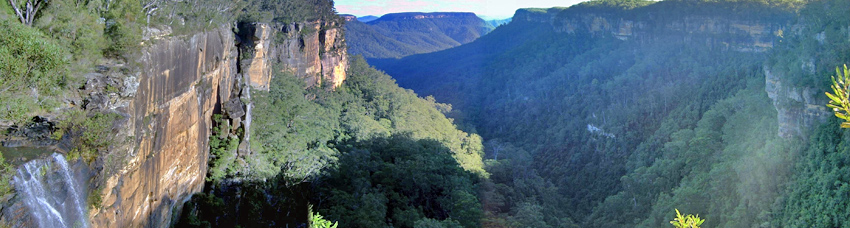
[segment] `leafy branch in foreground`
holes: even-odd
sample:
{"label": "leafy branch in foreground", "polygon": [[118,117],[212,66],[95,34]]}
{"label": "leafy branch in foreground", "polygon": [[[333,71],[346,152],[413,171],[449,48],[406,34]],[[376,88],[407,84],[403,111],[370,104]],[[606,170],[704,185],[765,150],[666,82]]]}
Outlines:
{"label": "leafy branch in foreground", "polygon": [[695,216],[691,214],[686,215],[688,216],[684,216],[677,210],[679,209],[675,209],[677,214],[677,217],[672,221],[670,221],[671,224],[678,228],[700,228],[700,225],[705,221],[704,219],[700,219],[698,215]]}
{"label": "leafy branch in foreground", "polygon": [[838,78],[837,81],[835,76],[832,77],[832,85],[831,87],[834,94],[827,92],[824,93],[831,99],[826,106],[832,109],[837,117],[843,119],[844,121],[841,125],[842,128],[850,128],[850,98],[850,92],[848,92],[848,87],[850,87],[850,71],[845,64],[842,72],[839,68],[836,68],[836,74]]}
{"label": "leafy branch in foreground", "polygon": [[312,205],[310,205],[308,209],[308,211],[310,219],[309,228],[337,228],[338,224],[338,222],[332,222],[327,220],[323,218],[323,216],[318,213],[314,213],[312,210]]}

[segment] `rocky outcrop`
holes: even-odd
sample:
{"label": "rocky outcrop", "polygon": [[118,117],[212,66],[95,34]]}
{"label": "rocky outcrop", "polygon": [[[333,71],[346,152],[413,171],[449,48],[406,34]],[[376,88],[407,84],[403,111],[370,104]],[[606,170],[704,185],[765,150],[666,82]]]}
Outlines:
{"label": "rocky outcrop", "polygon": [[272,65],[278,64],[283,67],[280,71],[285,71],[305,80],[308,87],[328,85],[330,89],[338,87],[345,79],[348,66],[348,55],[344,43],[344,37],[338,24],[333,22],[313,21],[315,22],[280,24],[254,23],[240,26],[240,31],[246,31],[240,35],[243,41],[247,42],[243,51],[247,57],[241,62],[243,69],[247,69],[246,75],[254,88],[267,90],[273,73]]}
{"label": "rocky outcrop", "polygon": [[523,9],[518,9],[515,13],[512,21],[528,22],[545,23],[553,23],[556,15],[560,12],[566,8],[525,8]]}
{"label": "rocky outcrop", "polygon": [[248,31],[253,31],[249,36],[249,43],[245,47],[247,50],[246,56],[251,55],[251,58],[246,58],[243,62],[245,75],[252,87],[263,90],[268,90],[270,81],[272,76],[272,69],[269,61],[269,57],[271,50],[271,39],[272,31],[269,25],[265,24],[256,24]]}
{"label": "rocky outcrop", "polygon": [[103,184],[99,187],[103,200],[102,207],[89,212],[92,227],[167,227],[176,210],[195,193],[202,190],[207,169],[211,116],[221,104],[231,98],[231,92],[237,81],[235,40],[229,26],[188,37],[176,37],[159,40],[144,49],[142,58],[138,61],[141,66],[141,73],[135,82],[138,86],[134,95],[127,103],[110,108],[123,115],[126,119],[116,123],[121,130],[117,137],[127,139],[110,149],[110,157],[120,162],[105,165],[101,175]]}
{"label": "rocky outcrop", "polygon": [[827,120],[831,113],[824,105],[827,101],[820,90],[815,88],[790,86],[783,82],[785,75],[781,72],[771,70],[769,67],[765,67],[765,90],[772,101],[777,111],[778,123],[778,135],[784,138],[801,137],[805,137],[808,130]]}
{"label": "rocky outcrop", "polygon": [[[250,128],[251,103],[249,89],[268,90],[275,70],[272,66],[279,64],[287,71],[307,81],[309,86],[321,86],[327,83],[332,90],[344,81],[348,63],[343,37],[337,25],[325,23],[311,22],[284,25],[254,24],[240,30],[245,32],[237,37],[228,26],[186,37],[161,38],[145,48],[139,62],[141,73],[121,79],[112,79],[108,76],[93,77],[88,108],[119,113],[124,118],[115,123],[114,129],[120,129],[116,137],[120,141],[111,147],[108,157],[104,159],[96,187],[103,200],[102,207],[90,211],[89,216],[93,227],[168,227],[172,218],[180,214],[180,208],[193,194],[203,190],[209,162],[209,138],[211,134],[212,114],[225,113],[228,118],[223,125]],[[100,87],[120,87],[117,92],[103,93],[95,91],[109,91]],[[246,133],[242,141],[250,139]],[[240,148],[240,154],[247,151]]]}

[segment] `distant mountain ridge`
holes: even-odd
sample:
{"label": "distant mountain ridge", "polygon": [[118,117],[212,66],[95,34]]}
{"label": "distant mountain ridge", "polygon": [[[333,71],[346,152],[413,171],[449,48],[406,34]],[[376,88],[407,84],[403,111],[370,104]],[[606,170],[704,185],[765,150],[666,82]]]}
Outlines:
{"label": "distant mountain ridge", "polygon": [[392,13],[384,15],[377,19],[376,21],[404,20],[415,19],[423,19],[446,18],[480,18],[473,13],[469,12],[435,12],[431,13],[413,12],[403,12],[401,13]]}
{"label": "distant mountain ridge", "polygon": [[445,12],[429,13],[407,12],[405,13],[394,13],[384,15],[377,19],[364,23],[361,19],[350,15],[344,16],[347,22],[345,27],[347,38],[351,53],[360,54],[367,58],[398,58],[410,55],[438,51],[454,47],[471,42],[493,30],[494,27],[473,13],[463,12]]}
{"label": "distant mountain ridge", "polygon": [[363,22],[368,22],[373,21],[379,18],[378,16],[368,15],[369,16],[357,17],[357,19],[358,21]]}

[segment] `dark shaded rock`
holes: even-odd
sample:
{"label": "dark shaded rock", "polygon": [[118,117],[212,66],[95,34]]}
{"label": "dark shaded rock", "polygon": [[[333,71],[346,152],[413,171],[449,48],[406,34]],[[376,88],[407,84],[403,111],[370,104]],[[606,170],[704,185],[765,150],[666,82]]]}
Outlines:
{"label": "dark shaded rock", "polygon": [[28,123],[21,127],[14,125],[7,129],[7,135],[17,139],[10,139],[2,142],[3,146],[8,147],[13,147],[30,145],[35,146],[48,146],[56,143],[56,141],[51,138],[52,134],[55,129],[55,124],[44,117],[36,116]]}
{"label": "dark shaded rock", "polygon": [[109,105],[109,97],[107,94],[99,93],[91,93],[87,99],[83,100],[83,107],[88,110],[98,111],[101,110],[106,110]]}
{"label": "dark shaded rock", "polygon": [[244,107],[244,103],[239,99],[232,99],[224,104],[223,106],[224,110],[231,119],[238,119],[242,117],[246,114]]}

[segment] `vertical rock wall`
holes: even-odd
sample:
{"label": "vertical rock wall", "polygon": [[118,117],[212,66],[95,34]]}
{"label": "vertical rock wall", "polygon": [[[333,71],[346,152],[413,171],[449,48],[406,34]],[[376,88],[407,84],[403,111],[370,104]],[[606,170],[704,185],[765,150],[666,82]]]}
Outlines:
{"label": "vertical rock wall", "polygon": [[103,197],[102,208],[90,211],[90,219],[93,227],[167,227],[179,206],[193,194],[202,190],[207,170],[211,116],[225,102],[231,97],[230,93],[236,81],[236,51],[234,47],[234,37],[228,25],[208,32],[200,33],[190,37],[173,37],[155,41],[143,50],[143,58],[139,61],[142,71],[139,78],[137,92],[128,106],[116,110],[129,117],[118,129],[123,129],[119,135],[132,139],[123,145],[115,147],[111,154],[124,154],[127,159],[125,164],[114,174],[104,174],[105,184],[100,192]]}
{"label": "vertical rock wall", "polygon": [[[255,89],[268,90],[273,73],[273,65],[281,64],[285,70],[305,80],[308,86],[321,86],[326,82],[332,90],[345,80],[348,61],[343,36],[338,24],[320,22],[308,22],[283,25],[251,24],[238,40],[228,26],[186,37],[173,37],[152,41],[152,45],[145,48],[140,63],[142,71],[137,79],[138,87],[134,96],[128,98],[128,104],[114,108],[125,116],[118,129],[123,129],[118,137],[128,139],[109,152],[127,160],[113,173],[102,173],[106,182],[99,193],[103,196],[103,207],[89,212],[93,227],[167,227],[174,216],[179,215],[179,207],[194,194],[203,190],[209,159],[209,141],[213,113],[222,113],[222,106],[240,106],[250,111],[251,103],[243,104],[241,97],[250,100],[248,85]],[[232,121],[249,127],[250,115],[249,111]]]}
{"label": "vertical rock wall", "polygon": [[300,78],[304,79],[308,87],[319,86],[329,83],[331,89],[338,87],[345,79],[348,66],[347,51],[344,45],[344,37],[338,24],[331,22],[313,21],[315,22],[280,24],[273,24],[257,23],[241,26],[240,31],[245,30],[241,38],[247,45],[248,49],[242,52],[247,55],[241,62],[243,69],[248,69],[246,73],[253,88],[267,90],[273,73],[271,67],[277,63],[282,67],[281,71],[287,71]]}
{"label": "vertical rock wall", "polygon": [[809,130],[826,121],[832,115],[825,105],[827,100],[822,91],[816,88],[809,87],[793,86],[786,82],[788,76],[783,72],[774,70],[768,67],[764,67],[765,75],[765,92],[772,101],[777,111],[778,125],[778,136],[785,138],[801,137],[804,138],[808,137]]}
{"label": "vertical rock wall", "polygon": [[[345,80],[348,61],[342,31],[337,23],[317,21],[282,25],[250,24],[238,38],[230,24],[218,28],[188,36],[171,36],[160,34],[149,40],[141,52],[141,58],[135,63],[140,72],[134,72],[120,63],[121,75],[93,73],[86,76],[89,80],[81,92],[88,95],[84,108],[92,111],[118,113],[121,117],[113,125],[115,143],[109,146],[109,151],[93,166],[98,167],[93,193],[103,197],[100,208],[89,209],[88,216],[92,227],[169,227],[184,203],[194,194],[203,190],[209,162],[209,139],[213,124],[211,115],[225,112],[231,119],[226,120],[228,125],[249,127],[251,117],[250,88],[268,90],[275,65],[306,81],[308,86],[322,86],[333,90]],[[11,211],[11,216],[16,218],[20,211]],[[118,92],[110,91],[110,87],[117,88]],[[0,221],[9,216],[0,215]]]}
{"label": "vertical rock wall", "polygon": [[651,15],[646,18],[608,13],[585,12],[568,9],[551,8],[545,11],[538,9],[520,9],[516,13],[513,21],[520,21],[551,24],[556,31],[570,34],[581,33],[588,33],[594,36],[610,36],[623,40],[639,40],[656,42],[660,37],[676,38],[676,42],[701,43],[707,43],[715,47],[744,52],[763,52],[772,48],[778,37],[776,33],[785,28],[787,22],[767,19],[752,19],[748,20],[724,18],[712,15],[694,15],[671,17],[667,18],[658,16],[654,19]]}

